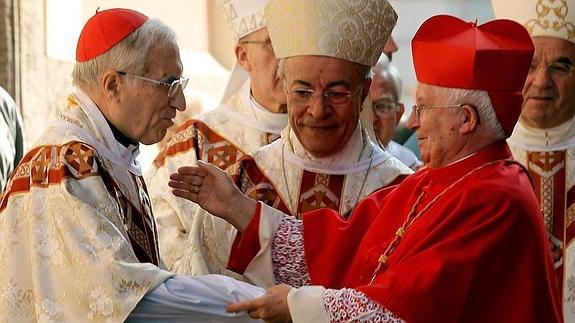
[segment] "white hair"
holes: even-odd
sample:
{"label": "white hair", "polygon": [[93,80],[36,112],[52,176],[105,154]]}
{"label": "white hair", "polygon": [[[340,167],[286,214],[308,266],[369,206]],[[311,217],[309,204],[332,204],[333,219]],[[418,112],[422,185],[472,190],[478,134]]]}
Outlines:
{"label": "white hair", "polygon": [[395,66],[391,64],[386,54],[382,54],[378,60],[376,64],[372,69],[373,75],[379,75],[383,78],[390,81],[392,83],[394,94],[393,92],[394,98],[396,103],[399,102],[402,95],[403,82],[400,75],[399,70]]}
{"label": "white hair", "polygon": [[474,90],[466,89],[448,88],[436,86],[429,86],[434,89],[435,96],[445,98],[446,102],[449,102],[453,104],[468,104],[474,106],[477,110],[480,122],[485,126],[485,129],[494,135],[497,140],[506,138],[507,137],[499,121],[498,120],[489,96],[487,92],[482,90]]}
{"label": "white hair", "polygon": [[178,48],[175,32],[168,26],[159,20],[155,19],[149,19],[136,30],[103,54],[84,62],[76,62],[72,74],[73,84],[85,90],[87,90],[97,86],[101,75],[105,71],[109,69],[114,69],[140,75],[145,75],[148,71],[150,64],[149,57],[150,59],[151,49],[155,46],[169,46],[174,48]]}

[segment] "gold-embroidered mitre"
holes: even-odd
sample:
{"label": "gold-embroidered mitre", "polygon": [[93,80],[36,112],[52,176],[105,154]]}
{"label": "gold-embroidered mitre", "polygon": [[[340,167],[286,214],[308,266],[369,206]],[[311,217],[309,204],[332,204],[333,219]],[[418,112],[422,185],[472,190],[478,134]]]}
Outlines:
{"label": "gold-embroidered mitre", "polygon": [[522,24],[529,32],[532,37],[541,36],[557,37],[575,43],[575,0],[492,0],[492,4],[496,18],[500,19],[505,18],[513,20]]}
{"label": "gold-embroidered mitre", "polygon": [[227,22],[231,29],[233,30],[236,41],[241,38],[246,36],[266,26],[263,10],[268,1],[269,0],[218,0],[218,4],[224,13]]}
{"label": "gold-embroidered mitre", "polygon": [[323,0],[270,0],[264,11],[272,44],[277,58],[284,58],[305,55],[313,55],[334,57],[369,66],[375,65],[386,43],[397,20],[397,14],[387,0],[361,0],[345,1]]}

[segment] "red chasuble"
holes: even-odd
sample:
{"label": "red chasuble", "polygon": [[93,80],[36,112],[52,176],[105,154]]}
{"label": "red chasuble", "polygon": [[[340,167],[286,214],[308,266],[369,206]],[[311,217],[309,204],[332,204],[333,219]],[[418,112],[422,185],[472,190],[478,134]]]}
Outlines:
{"label": "red chasuble", "polygon": [[[328,223],[323,210],[304,215],[304,235],[306,258],[312,283],[334,288],[351,287],[358,289],[404,320],[413,322],[562,322],[558,291],[545,231],[536,197],[524,169],[518,165],[504,160],[511,157],[507,145],[500,142],[445,168],[424,170],[409,177],[394,190],[381,191],[362,204],[348,223],[333,215]],[[389,244],[413,207],[416,213],[430,204],[429,208],[407,229],[400,244],[389,256],[387,265],[378,273],[373,284],[369,284],[381,254]],[[481,169],[473,171],[478,167],[495,160],[501,161]],[[447,186],[462,178],[460,182],[447,191]],[[434,203],[432,199],[446,191]],[[422,195],[420,202],[414,203]]]}
{"label": "red chasuble", "polygon": [[[332,210],[323,209],[303,214],[305,257],[312,284],[333,288],[355,288],[407,322],[562,322],[559,294],[544,226],[537,201],[526,171],[515,162],[509,161],[511,154],[505,142],[498,142],[463,160],[443,168],[422,170],[410,176],[397,187],[376,192],[359,204],[348,222]],[[413,207],[415,214],[423,210],[420,216],[408,227],[396,248],[388,257],[387,264],[376,274],[374,282],[370,284],[380,257],[395,237],[397,229],[404,224]],[[249,253],[253,254],[249,247],[240,252],[233,250],[230,264]],[[253,222],[243,236],[257,236],[257,226],[252,225],[260,218],[258,211]],[[250,246],[246,238],[242,246]]]}

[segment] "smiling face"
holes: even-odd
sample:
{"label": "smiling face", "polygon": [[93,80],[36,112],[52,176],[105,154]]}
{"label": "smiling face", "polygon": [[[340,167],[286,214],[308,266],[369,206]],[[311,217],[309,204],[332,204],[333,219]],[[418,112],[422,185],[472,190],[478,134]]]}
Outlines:
{"label": "smiling face", "polygon": [[[363,80],[360,76],[359,65],[335,58],[322,56],[298,56],[287,58],[285,62],[285,75],[286,89],[292,93],[297,90],[314,90],[314,96],[305,104],[298,103],[292,94],[288,95],[288,111],[290,124],[296,136],[305,149],[315,157],[325,157],[339,152],[346,144],[358,125],[362,102],[367,94],[371,80]],[[321,93],[327,92],[338,93],[356,93],[344,104],[331,105]]]}
{"label": "smiling face", "polygon": [[[573,64],[575,64],[575,45],[565,40],[552,37],[534,37],[535,53],[532,66],[523,90],[524,102],[520,119],[527,126],[544,129],[553,127],[564,123],[575,115],[575,76],[573,70]],[[568,73],[563,73],[545,68],[551,64],[559,64],[563,67],[570,66],[572,70]]]}
{"label": "smiling face", "polygon": [[[185,98],[181,89],[172,98],[168,98],[168,87],[143,80],[123,77],[117,80],[120,84],[119,89],[118,106],[112,110],[111,122],[125,135],[131,139],[146,144],[153,144],[161,141],[169,127],[173,125],[172,119],[176,116],[176,110],[185,110]],[[159,44],[152,48],[148,61],[148,70],[145,76],[151,79],[170,83],[182,76],[182,65],[179,54],[178,47],[174,48],[165,44]]]}
{"label": "smiling face", "polygon": [[[436,109],[424,109],[420,110],[419,120],[413,110],[407,121],[406,126],[416,132],[422,161],[424,162],[425,166],[432,168],[443,167],[465,156],[466,139],[460,135],[460,128],[463,122],[462,109],[454,109],[440,108]],[[445,98],[437,95],[434,87],[419,83],[416,94],[416,101],[418,106],[436,106],[451,105],[455,102],[446,102]]]}

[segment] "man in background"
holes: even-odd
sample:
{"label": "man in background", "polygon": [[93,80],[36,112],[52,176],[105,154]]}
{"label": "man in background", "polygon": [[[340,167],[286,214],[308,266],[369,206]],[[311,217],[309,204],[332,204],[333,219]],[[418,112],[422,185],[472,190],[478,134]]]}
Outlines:
{"label": "man in background", "polygon": [[24,145],[23,124],[21,116],[18,107],[10,95],[4,89],[0,87],[0,174],[0,193],[5,189],[9,178],[12,172],[23,156]]}
{"label": "man in background", "polygon": [[515,159],[522,163],[529,171],[532,176],[549,236],[549,241],[554,259],[558,280],[563,289],[563,302],[565,322],[575,322],[575,211],[575,74],[574,70],[575,58],[575,0],[551,1],[519,0],[493,0],[493,7],[497,18],[509,18],[522,24],[530,33],[535,47],[535,55],[523,90],[524,100],[520,119],[509,141]]}
{"label": "man in background", "polygon": [[222,0],[218,2],[234,32],[236,41],[235,49],[236,63],[233,69],[220,105],[216,109],[187,120],[177,129],[165,147],[160,152],[146,176],[146,181],[149,190],[159,233],[161,255],[168,268],[172,269],[186,247],[185,242],[192,228],[180,225],[189,223],[186,219],[192,204],[187,201],[175,199],[168,187],[169,175],[183,165],[194,165],[198,159],[212,163],[223,169],[237,162],[246,154],[277,139],[287,123],[285,94],[281,80],[276,76],[277,64],[263,15],[263,9],[268,0],[243,1],[239,0]]}
{"label": "man in background", "polygon": [[396,127],[405,111],[404,104],[400,101],[402,90],[402,81],[398,69],[390,63],[387,55],[382,54],[379,59],[376,65],[372,68],[373,78],[370,90],[370,94],[372,102],[374,132],[380,145],[403,163],[414,170],[417,170],[422,164],[411,150],[397,143],[392,140]]}

